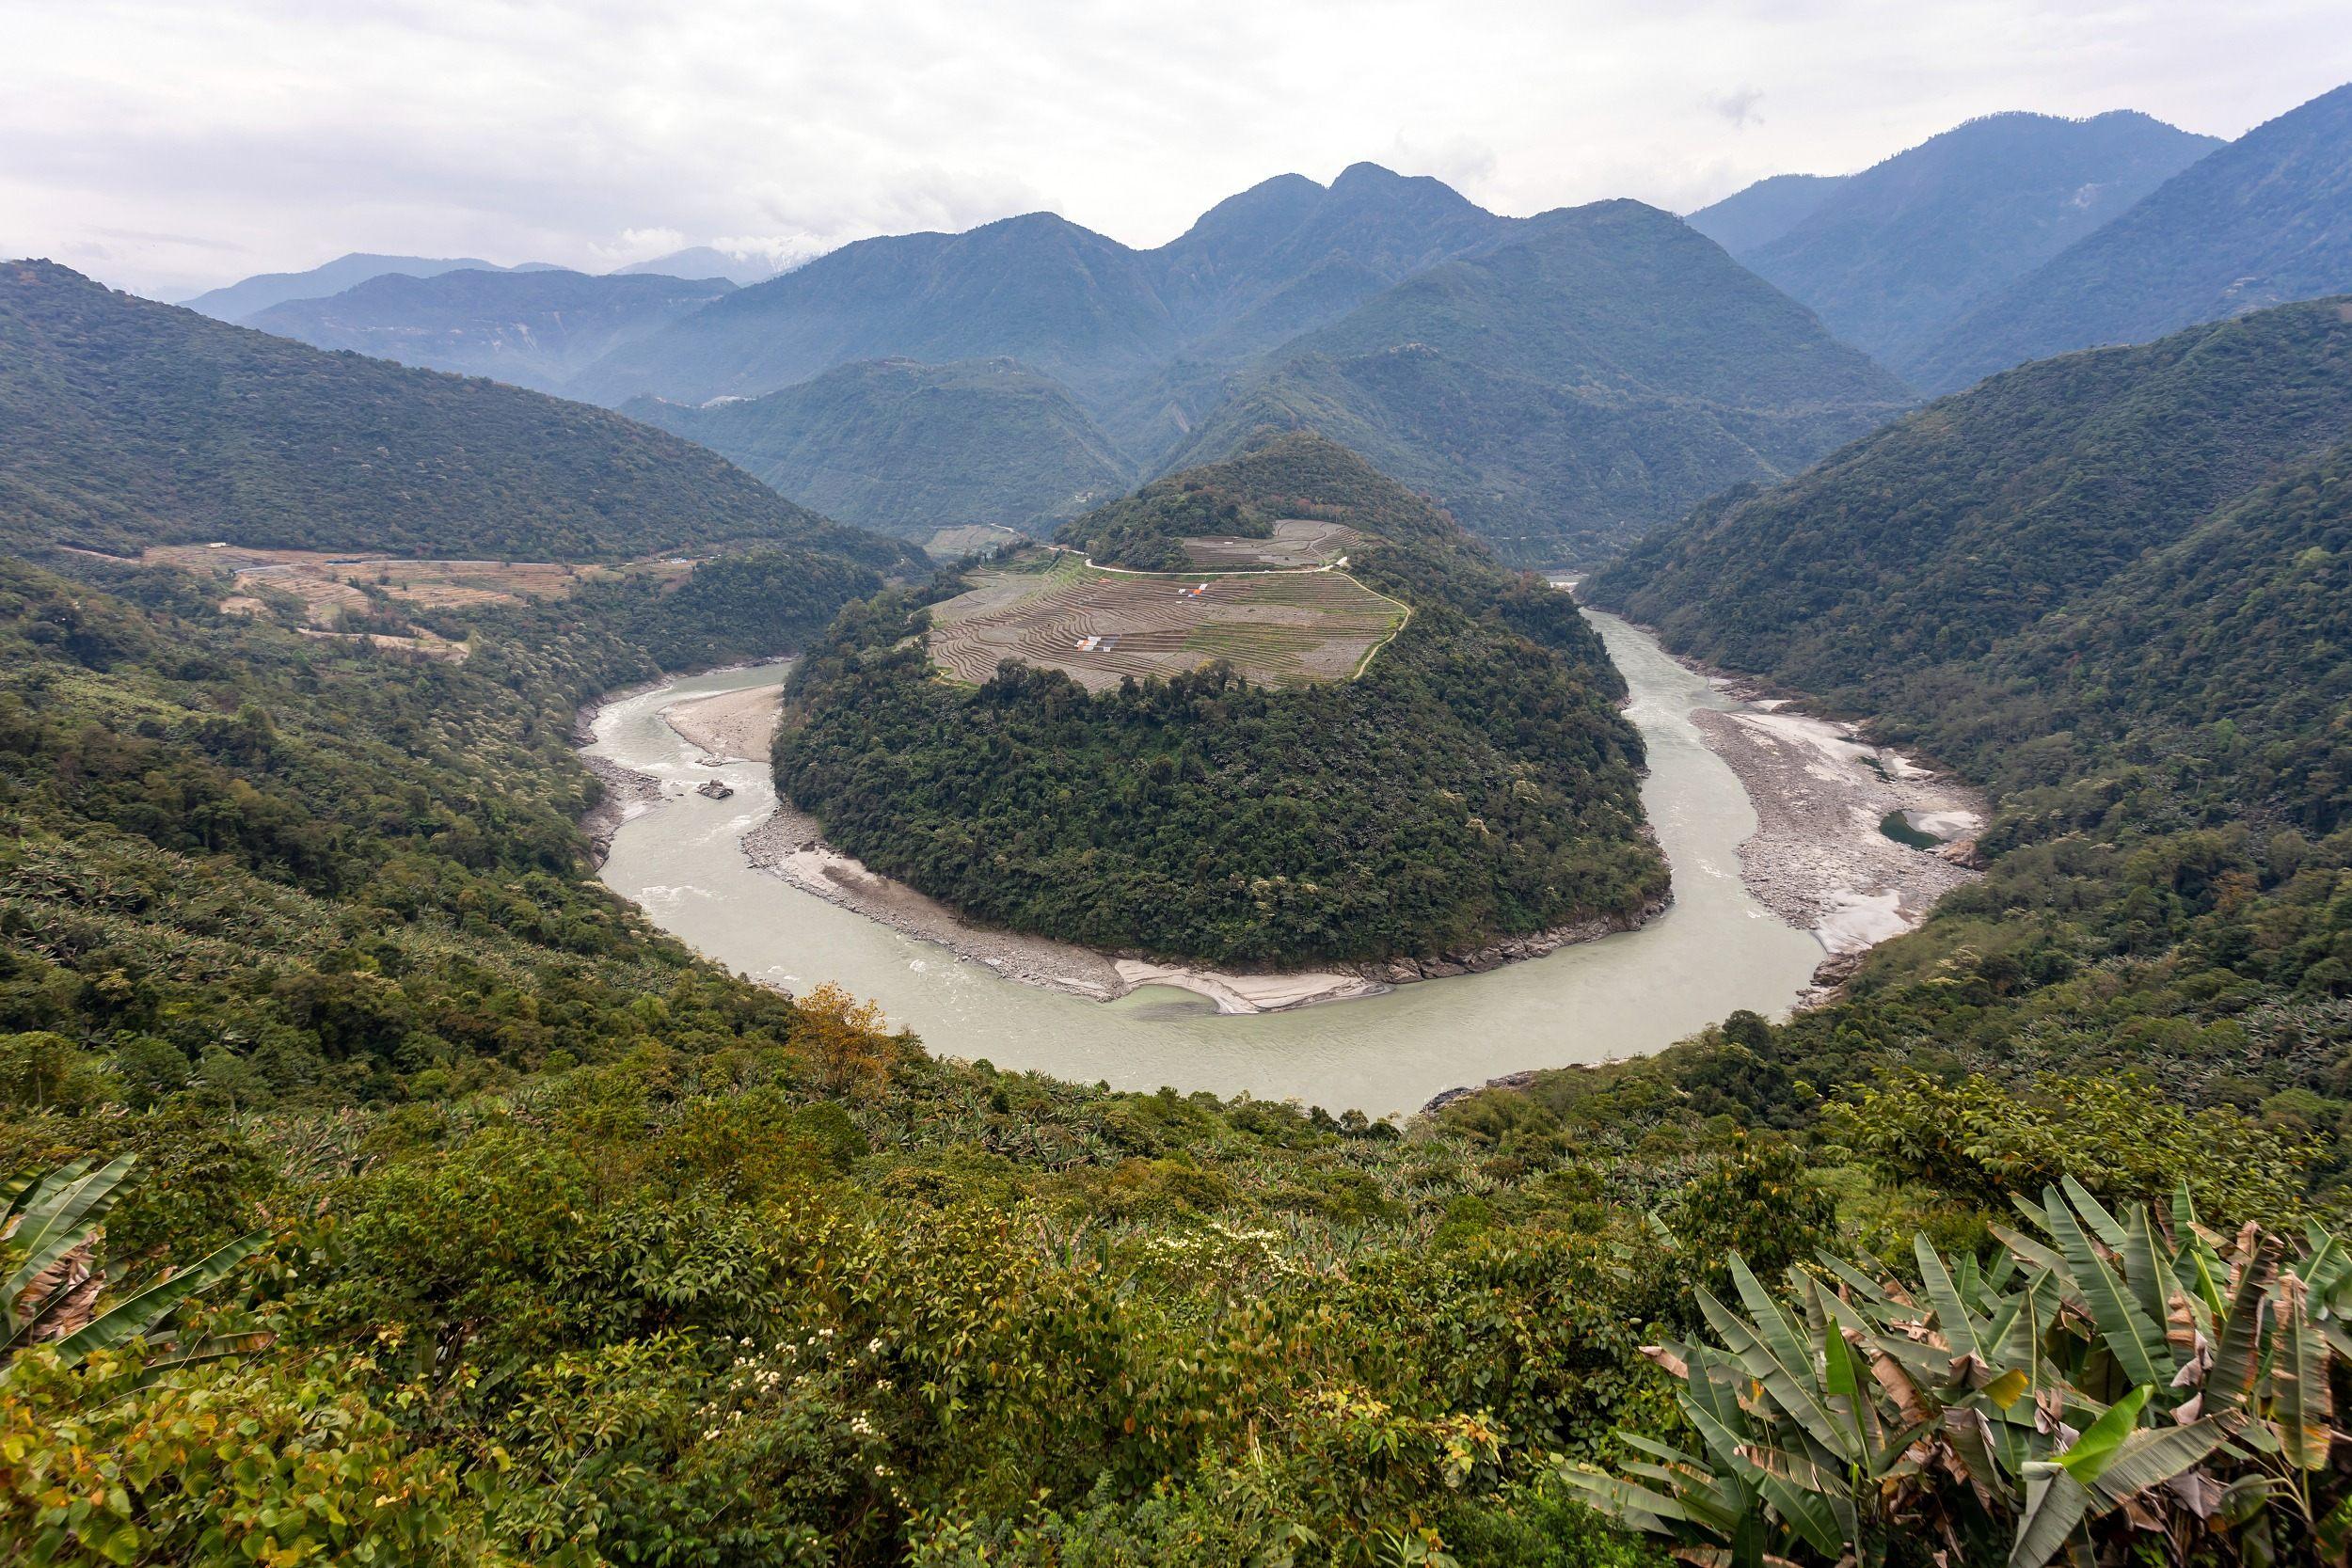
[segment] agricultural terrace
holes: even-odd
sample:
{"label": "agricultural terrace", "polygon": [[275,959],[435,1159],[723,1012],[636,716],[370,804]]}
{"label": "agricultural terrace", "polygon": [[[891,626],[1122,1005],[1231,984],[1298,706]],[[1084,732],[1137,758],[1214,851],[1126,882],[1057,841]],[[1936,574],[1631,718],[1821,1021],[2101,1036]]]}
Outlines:
{"label": "agricultural terrace", "polygon": [[1272,687],[1352,678],[1406,622],[1406,608],[1336,569],[1276,570],[1191,575],[1115,571],[1093,566],[1076,554],[1059,553],[970,575],[970,591],[932,607],[930,646],[933,660],[954,679],[975,684],[988,680],[1006,658],[1066,673],[1092,691],[1114,689],[1123,676],[1170,676],[1222,658],[1251,682]]}
{"label": "agricultural terrace", "polygon": [[1216,570],[1311,567],[1333,563],[1365,542],[1366,536],[1343,525],[1312,519],[1288,518],[1274,522],[1270,539],[1221,536],[1187,537],[1181,542],[1193,565]]}

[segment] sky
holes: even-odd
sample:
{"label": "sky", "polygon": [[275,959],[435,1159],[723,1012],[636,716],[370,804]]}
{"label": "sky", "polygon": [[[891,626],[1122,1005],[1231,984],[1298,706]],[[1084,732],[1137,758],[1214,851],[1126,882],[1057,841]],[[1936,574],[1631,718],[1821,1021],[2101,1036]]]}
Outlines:
{"label": "sky", "polygon": [[1976,115],[2020,108],[2077,117],[2124,107],[2228,138],[2352,78],[2347,0],[1206,0],[1145,5],[1050,0],[0,0],[0,255],[44,255],[125,288],[170,300],[260,271],[300,270],[351,250],[545,261],[598,272],[699,243],[792,260],[874,233],[958,229],[1044,208],[1136,246],[1164,244],[1216,200],[1279,172],[1327,179],[1359,159],[1443,179],[1486,207],[1510,214],[1627,195],[1685,212],[1770,173],[1852,171]]}

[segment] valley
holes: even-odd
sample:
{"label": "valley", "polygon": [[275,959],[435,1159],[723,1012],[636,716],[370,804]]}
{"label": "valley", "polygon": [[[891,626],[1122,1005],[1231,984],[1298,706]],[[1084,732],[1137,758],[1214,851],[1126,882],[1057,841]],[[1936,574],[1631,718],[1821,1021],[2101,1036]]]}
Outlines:
{"label": "valley", "polygon": [[1539,8],[920,13],[899,7],[389,8],[370,17],[227,0],[189,22],[33,0],[8,215],[47,254],[0,269],[0,1565],[871,1568],[2345,1568],[2352,1546],[2352,100],[2344,32],[2289,6],[2177,26],[2062,0],[2037,12],[2026,67],[1915,7],[1868,25],[1711,4],[1620,18]]}

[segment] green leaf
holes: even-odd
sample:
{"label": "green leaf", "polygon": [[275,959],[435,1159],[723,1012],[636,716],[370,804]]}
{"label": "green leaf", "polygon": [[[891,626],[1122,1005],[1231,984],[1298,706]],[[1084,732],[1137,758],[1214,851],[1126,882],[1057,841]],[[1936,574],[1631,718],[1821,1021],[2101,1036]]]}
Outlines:
{"label": "green leaf", "polygon": [[2247,1409],[2259,1370],[2261,1322],[2267,1303],[2267,1285],[2271,1270],[2268,1247],[2258,1244],[2253,1254],[2243,1260],[2220,1329],[2214,1359],[2203,1383],[2204,1409],[2209,1416]]}
{"label": "green leaf", "polygon": [[2026,1465],[2026,1501],[2009,1560],[2009,1568],[2042,1568],[2061,1550],[2087,1514],[2091,1501],[2090,1493],[2060,1465],[2034,1461]]}
{"label": "green leaf", "polygon": [[1979,1341],[1977,1325],[1961,1298],[1960,1293],[1942,1259],[1924,1234],[1915,1236],[1915,1255],[1921,1270],[1923,1288],[1952,1353],[1986,1358],[1983,1345]]}
{"label": "green leaf", "polygon": [[2130,1297],[2068,1209],[2052,1196],[2050,1223],[2066,1253],[2076,1284],[2082,1291],[2102,1340],[2127,1379],[2135,1385],[2167,1385],[2176,1370],[2166,1337]]}
{"label": "green leaf", "polygon": [[15,1301],[49,1267],[87,1239],[114,1204],[137,1156],[126,1152],[98,1170],[91,1171],[86,1159],[53,1171],[24,1202],[12,1243],[26,1249],[24,1258],[0,1288],[13,1315]]}
{"label": "green leaf", "polygon": [[56,1341],[59,1357],[71,1362],[149,1332],[183,1301],[220,1281],[267,1242],[266,1233],[256,1231],[230,1242],[188,1268],[108,1309],[74,1333]]}
{"label": "green leaf", "polygon": [[2186,1425],[2133,1431],[2090,1485],[2103,1512],[2122,1506],[2124,1502],[2195,1467],[2225,1441],[2227,1434],[2218,1421],[2204,1419]]}
{"label": "green leaf", "polygon": [[2072,1476],[2088,1487],[2097,1481],[2106,1466],[2120,1451],[2153,1391],[2150,1386],[2140,1386],[2114,1403],[2057,1460]]}
{"label": "green leaf", "polygon": [[2281,1276],[2274,1304],[2276,1317],[2270,1371],[2271,1415],[2284,1458],[2290,1464],[2306,1470],[2323,1469],[2328,1461],[2332,1403],[2324,1342],[2311,1324],[2303,1281],[2291,1274]]}

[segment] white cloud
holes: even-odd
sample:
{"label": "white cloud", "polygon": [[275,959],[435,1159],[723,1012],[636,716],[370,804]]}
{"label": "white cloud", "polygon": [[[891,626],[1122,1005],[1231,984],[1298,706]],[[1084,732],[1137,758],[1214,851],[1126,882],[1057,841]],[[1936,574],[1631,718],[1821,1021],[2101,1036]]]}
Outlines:
{"label": "white cloud", "polygon": [[2232,135],[2352,75],[2352,38],[2337,0],[1942,0],[1899,9],[1869,0],[1241,0],[1161,8],[1114,0],[722,0],[653,8],[637,0],[12,0],[8,92],[0,94],[0,254],[48,253],[124,284],[167,294],[360,249],[611,266],[665,236],[800,257],[871,232],[958,228],[1042,207],[1136,245],[1166,241],[1218,198],[1285,169],[1324,179],[1366,156],[1446,179],[1492,207],[1518,213],[1620,195],[1685,210],[1768,172],[1855,168],[1976,114],[2012,107],[2074,114],[2134,106],[2198,130]]}

